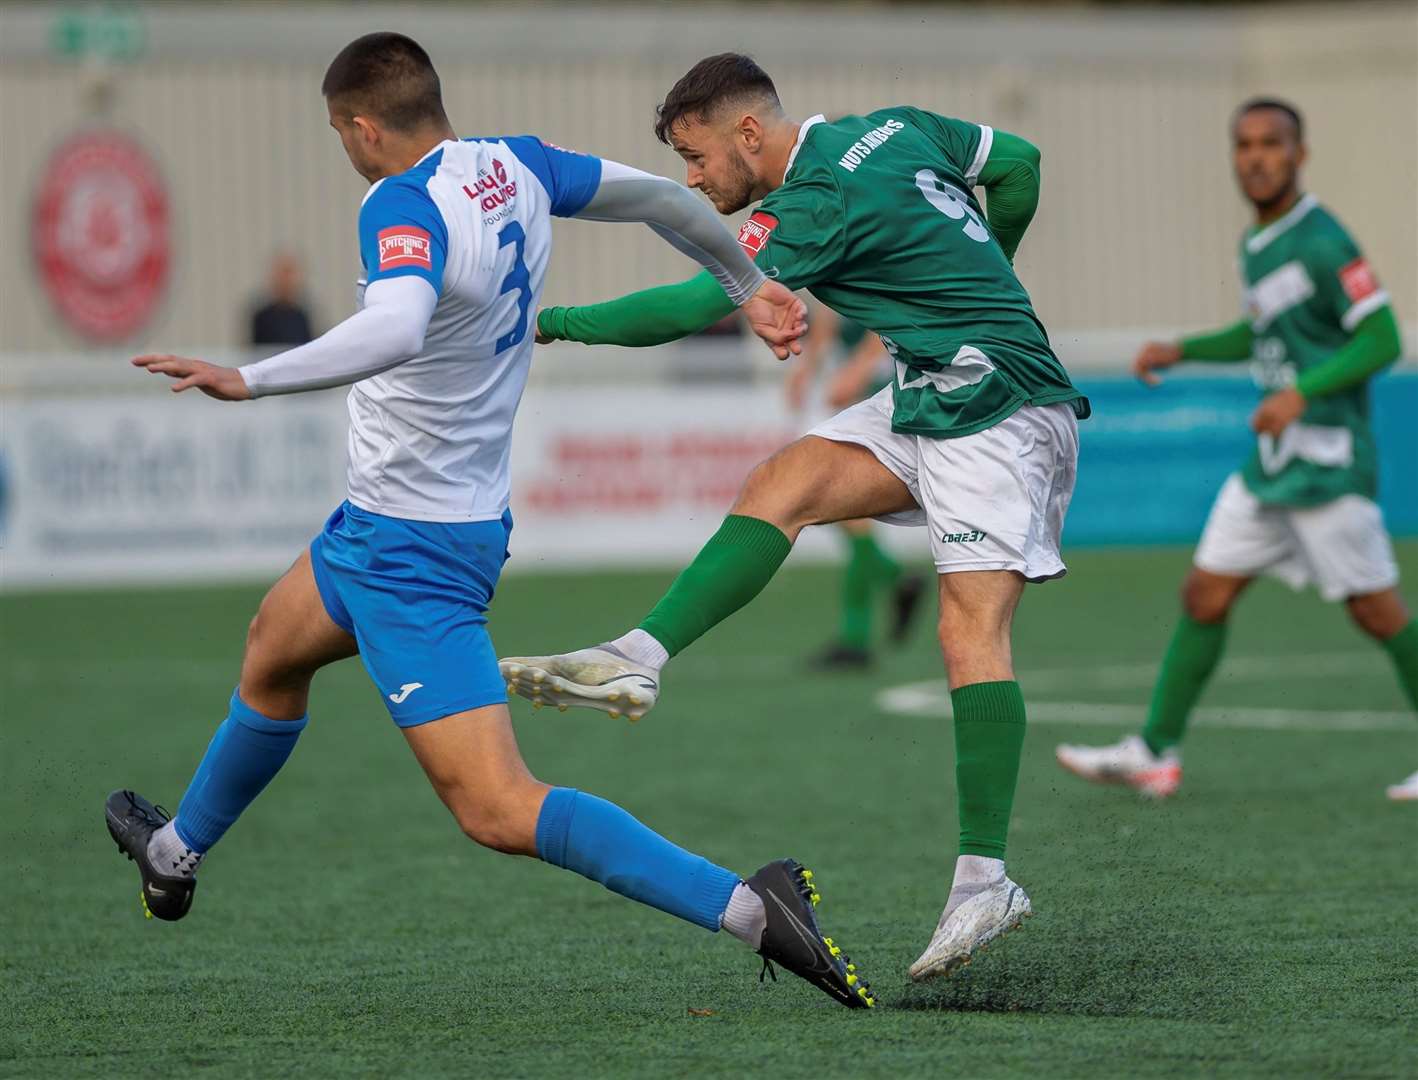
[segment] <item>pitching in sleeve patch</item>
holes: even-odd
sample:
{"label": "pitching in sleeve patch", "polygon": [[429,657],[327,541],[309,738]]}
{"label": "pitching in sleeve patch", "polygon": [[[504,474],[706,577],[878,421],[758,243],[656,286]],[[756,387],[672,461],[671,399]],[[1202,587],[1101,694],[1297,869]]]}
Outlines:
{"label": "pitching in sleeve patch", "polygon": [[771,232],[778,223],[778,219],[769,213],[756,211],[743,223],[738,236],[738,242],[749,258],[756,258],[765,245]]}
{"label": "pitching in sleeve patch", "polygon": [[1339,271],[1339,278],[1344,291],[1351,303],[1356,303],[1369,297],[1379,291],[1379,283],[1364,257],[1360,256],[1344,266]]}
{"label": "pitching in sleeve patch", "polygon": [[413,225],[397,225],[380,230],[377,235],[378,249],[378,271],[384,271],[401,267],[413,267],[432,270],[431,235],[425,230]]}

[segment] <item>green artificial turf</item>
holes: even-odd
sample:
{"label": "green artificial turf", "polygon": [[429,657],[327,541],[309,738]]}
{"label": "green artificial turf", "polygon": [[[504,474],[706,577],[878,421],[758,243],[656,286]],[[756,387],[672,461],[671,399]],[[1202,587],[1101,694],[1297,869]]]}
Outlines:
{"label": "green artificial turf", "polygon": [[[799,663],[835,622],[836,576],[827,568],[789,567],[755,604],[673,662],[660,707],[640,725],[513,704],[523,750],[538,776],[612,798],[673,839],[743,873],[788,854],[813,867],[825,898],[818,915],[876,987],[881,1008],[851,1013],[787,975],[760,986],[757,960],[727,935],[710,935],[547,866],[482,851],[463,838],[432,793],[355,660],[318,677],[308,729],[289,765],[204,865],[193,913],[179,925],[141,919],[136,871],[115,852],[101,819],[105,793],[129,785],[173,807],[229,697],[256,588],[8,596],[0,601],[3,932],[0,936],[0,1076],[1154,1076],[1415,1076],[1418,1063],[1418,805],[1388,804],[1381,789],[1418,767],[1418,732],[1383,654],[1348,626],[1341,609],[1263,583],[1245,601],[1203,723],[1185,745],[1186,780],[1176,799],[1156,805],[1061,774],[1051,756],[1056,741],[1112,741],[1148,693],[1148,673],[1168,639],[1186,552],[1075,552],[1068,580],[1029,591],[1017,625],[1017,664],[1028,701],[1096,705],[1105,723],[1032,723],[1011,837],[1011,875],[1029,890],[1038,916],[951,981],[914,987],[904,971],[930,935],[946,892],[956,823],[948,720],[883,710],[879,691],[941,676],[930,626],[866,676],[810,676]],[[508,576],[493,608],[494,639],[504,653],[587,645],[632,625],[669,580],[669,573]],[[1418,544],[1400,550],[1409,581],[1418,578]]]}

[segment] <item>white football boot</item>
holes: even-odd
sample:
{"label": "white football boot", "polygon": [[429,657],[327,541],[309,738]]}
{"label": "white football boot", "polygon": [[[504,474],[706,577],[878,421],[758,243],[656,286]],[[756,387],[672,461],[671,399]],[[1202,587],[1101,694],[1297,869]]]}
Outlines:
{"label": "white football boot", "polygon": [[953,907],[948,902],[930,942],[923,953],[909,968],[909,976],[916,981],[947,975],[969,963],[974,954],[985,950],[986,946],[1000,936],[1019,927],[1024,919],[1032,915],[1032,906],[1024,890],[1005,875],[1000,880],[989,884]]}
{"label": "white football boot", "polygon": [[1396,785],[1389,786],[1386,790],[1386,795],[1390,800],[1399,801],[1418,801],[1418,771]]}
{"label": "white football boot", "polygon": [[553,705],[564,711],[571,707],[587,707],[606,712],[613,719],[639,720],[656,704],[659,688],[659,670],[637,664],[606,644],[559,655],[502,658],[499,667],[510,691],[531,701],[535,707]]}
{"label": "white football boot", "polygon": [[1182,773],[1180,758],[1174,749],[1159,755],[1154,755],[1140,736],[1131,735],[1115,744],[1097,747],[1062,744],[1056,748],[1056,758],[1059,764],[1073,774],[1096,783],[1114,783],[1125,784],[1150,797],[1164,798],[1175,793],[1181,783]]}

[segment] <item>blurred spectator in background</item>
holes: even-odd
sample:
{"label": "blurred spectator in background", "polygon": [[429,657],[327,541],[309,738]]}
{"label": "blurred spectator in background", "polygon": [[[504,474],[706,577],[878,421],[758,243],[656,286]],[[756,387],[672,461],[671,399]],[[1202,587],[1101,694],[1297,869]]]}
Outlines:
{"label": "blurred spectator in background", "polygon": [[311,317],[303,296],[303,269],[298,259],[289,253],[281,253],[274,258],[269,273],[266,296],[258,300],[252,312],[249,339],[252,346],[260,348],[283,348],[307,343],[314,337]]}

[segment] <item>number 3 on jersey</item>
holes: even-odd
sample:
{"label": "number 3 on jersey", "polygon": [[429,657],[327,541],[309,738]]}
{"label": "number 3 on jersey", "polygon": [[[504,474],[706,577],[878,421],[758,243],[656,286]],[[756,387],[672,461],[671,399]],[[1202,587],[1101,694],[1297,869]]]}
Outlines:
{"label": "number 3 on jersey", "polygon": [[990,235],[985,225],[968,201],[968,196],[958,188],[938,176],[932,169],[921,169],[915,176],[916,185],[929,203],[952,220],[968,219],[963,229],[964,235],[978,242],[988,242]]}
{"label": "number 3 on jersey", "polygon": [[524,259],[526,237],[522,225],[516,221],[511,221],[498,234],[498,249],[511,245],[515,246],[515,257],[512,269],[503,281],[499,291],[499,296],[516,290],[518,294],[517,320],[512,330],[498,338],[495,344],[495,354],[499,354],[521,342],[525,336],[528,324],[528,314],[531,298],[530,275]]}

